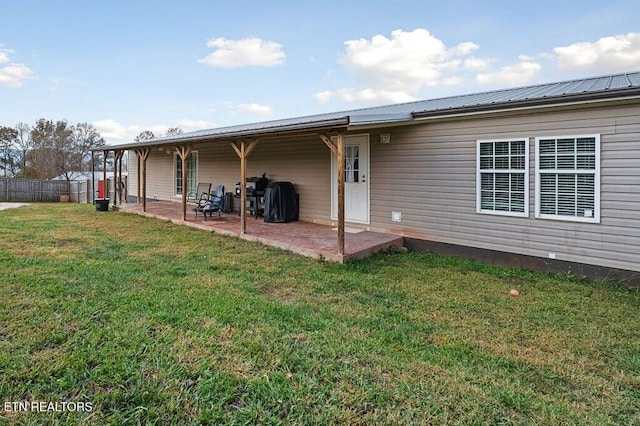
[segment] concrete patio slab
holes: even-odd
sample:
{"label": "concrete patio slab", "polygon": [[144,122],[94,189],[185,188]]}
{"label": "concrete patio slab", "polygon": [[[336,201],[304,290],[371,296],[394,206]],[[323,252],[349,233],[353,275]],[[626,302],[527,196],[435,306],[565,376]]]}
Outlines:
{"label": "concrete patio slab", "polygon": [[287,223],[266,223],[260,218],[247,217],[247,228],[245,234],[240,234],[240,218],[237,212],[223,213],[221,218],[215,217],[204,219],[200,214],[196,219],[193,212],[189,208],[186,222],[182,220],[182,207],[180,203],[164,201],[147,201],[146,213],[142,211],[142,204],[126,203],[116,206],[117,210],[170,221],[174,223],[188,226],[223,235],[233,236],[246,240],[259,242],[263,244],[280,248],[312,258],[340,262],[366,257],[376,252],[403,246],[403,238],[400,236],[368,231],[345,233],[345,251],[343,255],[337,253],[337,231],[330,226],[299,221]]}

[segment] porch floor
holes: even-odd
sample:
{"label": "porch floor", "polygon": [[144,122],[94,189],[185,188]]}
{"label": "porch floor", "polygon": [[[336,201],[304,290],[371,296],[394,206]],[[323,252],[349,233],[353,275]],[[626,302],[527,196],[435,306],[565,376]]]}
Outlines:
{"label": "porch floor", "polygon": [[345,232],[345,254],[341,255],[337,253],[337,231],[330,226],[298,221],[287,223],[265,223],[261,217],[256,218],[247,215],[246,231],[244,235],[240,234],[240,218],[237,212],[223,213],[221,219],[216,216],[204,218],[200,215],[196,219],[191,205],[187,206],[187,221],[182,221],[182,204],[166,201],[147,201],[146,212],[142,212],[142,204],[132,203],[124,203],[116,206],[117,210],[165,220],[219,234],[238,237],[242,239],[261,242],[266,245],[277,247],[312,258],[341,262],[366,257],[376,252],[384,250],[394,246],[403,247],[403,238],[400,236],[368,231],[355,232]]}

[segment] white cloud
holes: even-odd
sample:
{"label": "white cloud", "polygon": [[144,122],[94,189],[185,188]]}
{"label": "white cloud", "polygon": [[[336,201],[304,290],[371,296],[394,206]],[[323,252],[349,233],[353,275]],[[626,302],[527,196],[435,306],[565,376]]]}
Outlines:
{"label": "white cloud", "polygon": [[319,103],[326,103],[333,99],[338,99],[345,102],[359,102],[370,104],[400,103],[414,101],[416,92],[426,87],[460,85],[464,80],[463,75],[470,70],[477,70],[487,67],[492,60],[479,58],[466,58],[480,47],[472,42],[465,42],[449,47],[426,29],[419,28],[412,31],[394,30],[389,38],[382,35],[376,35],[369,39],[356,39],[345,42],[345,52],[341,59],[342,62],[355,78],[355,88],[343,88],[338,90],[317,92],[313,96]]}
{"label": "white cloud", "polygon": [[272,108],[268,106],[256,104],[257,103],[251,103],[249,104],[239,104],[238,107],[241,111],[256,115],[270,115],[272,112]]}
{"label": "white cloud", "polygon": [[324,91],[313,94],[313,97],[319,102],[323,104],[328,102],[334,97],[335,93],[336,92],[330,91]]}
{"label": "white cloud", "polygon": [[101,136],[106,140],[108,144],[114,144],[133,143],[135,139],[142,131],[149,130],[157,137],[161,137],[165,136],[168,129],[173,127],[177,127],[181,129],[186,133],[187,132],[215,127],[214,124],[207,121],[201,120],[182,119],[173,125],[161,125],[163,124],[149,126],[131,125],[124,125],[112,119],[105,119],[96,121],[92,123],[96,129],[100,132]]}
{"label": "white cloud", "polygon": [[488,68],[490,64],[495,61],[492,59],[487,59],[472,57],[473,58],[468,58],[464,60],[463,64],[465,69],[472,70],[480,70]]}
{"label": "white cloud", "polygon": [[553,49],[560,71],[585,71],[591,73],[612,73],[624,71],[630,71],[640,69],[640,33],[629,33],[613,36],[603,37],[594,42],[579,42],[574,44]]}
{"label": "white cloud", "polygon": [[153,132],[156,137],[157,138],[166,136],[166,134],[167,130],[171,127],[175,127],[176,126],[158,125],[154,125],[152,126],[148,126],[143,129],[144,130],[149,130]]}
{"label": "white cloud", "polygon": [[541,66],[537,62],[522,61],[515,65],[503,67],[499,71],[491,73],[481,73],[476,76],[476,82],[481,85],[497,84],[503,86],[511,86],[511,87],[528,84],[532,82],[541,70]]}
{"label": "white cloud", "polygon": [[462,84],[464,81],[464,79],[458,76],[452,76],[450,77],[442,78],[441,85],[446,86],[453,86]]}
{"label": "white cloud", "polygon": [[0,69],[0,85],[11,87],[21,87],[23,84],[23,80],[28,79],[34,78],[35,74],[31,69],[27,67],[23,64],[15,64],[13,63],[1,68]]}
{"label": "white cloud", "polygon": [[8,49],[0,48],[0,64],[9,64],[0,68],[0,86],[13,87],[20,87],[23,85],[23,81],[27,79],[31,79],[35,77],[35,73],[29,68],[23,64],[10,62],[10,55],[14,52]]}
{"label": "white cloud", "polygon": [[[452,86],[471,83],[477,86],[515,87],[535,83],[549,62],[556,62],[561,71],[578,71],[590,73],[610,73],[640,69],[640,33],[631,33],[601,38],[594,42],[583,42],[556,48],[549,52],[532,55],[521,54],[516,58],[484,58],[474,54],[480,47],[471,41],[449,46],[425,29],[419,28],[412,31],[394,30],[390,37],[376,35],[370,39],[353,39],[345,42],[345,51],[341,59],[342,63],[352,74],[354,81],[351,87],[317,92],[313,96],[320,104],[332,101],[355,102],[371,104],[394,103],[411,101],[425,88]],[[503,66],[496,65],[499,61],[511,65]]]}
{"label": "white cloud", "polygon": [[397,92],[410,92],[415,91],[425,86],[434,86],[442,83],[443,78],[450,78],[452,73],[460,71],[463,57],[480,48],[475,43],[465,42],[449,48],[440,40],[431,34],[425,29],[419,28],[409,32],[398,30],[393,31],[390,38],[380,35],[376,35],[370,40],[362,39],[352,40],[345,42],[346,50],[342,60],[360,82],[377,90]]}
{"label": "white cloud", "polygon": [[8,49],[0,48],[0,64],[10,62],[9,55],[14,52],[13,51]]}
{"label": "white cloud", "polygon": [[112,119],[107,119],[103,120],[99,120],[92,123],[94,127],[98,130],[103,138],[110,144],[129,143],[133,142],[134,138],[140,134],[144,129],[140,126],[136,125],[126,126]]}
{"label": "white cloud", "polygon": [[177,127],[181,128],[185,132],[204,129],[211,128],[215,127],[214,123],[203,120],[180,119],[177,123]]}
{"label": "white cloud", "polygon": [[214,67],[230,68],[234,68],[246,66],[274,66],[283,63],[285,56],[282,46],[278,43],[258,38],[248,38],[240,40],[230,40],[223,38],[216,38],[208,41],[207,46],[216,49],[216,50],[205,57],[197,61]]}
{"label": "white cloud", "polygon": [[319,92],[313,95],[320,103],[325,103],[336,97],[342,101],[351,103],[360,102],[372,105],[390,104],[414,101],[416,99],[405,91],[394,91],[367,89],[363,89],[359,90],[351,88],[346,88],[335,91],[329,91]]}

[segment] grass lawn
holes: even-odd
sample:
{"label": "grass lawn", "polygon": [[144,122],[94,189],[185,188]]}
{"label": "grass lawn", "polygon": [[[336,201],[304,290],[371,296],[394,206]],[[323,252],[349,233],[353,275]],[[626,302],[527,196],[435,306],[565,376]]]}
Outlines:
{"label": "grass lawn", "polygon": [[[124,213],[98,212],[90,205],[56,204],[0,211],[0,420],[25,424],[201,424],[502,424],[575,425],[640,424],[640,293],[620,286],[493,267],[474,262],[418,253],[387,253],[346,265],[327,264],[252,243]],[[7,402],[67,403],[65,411],[45,413],[7,410]],[[93,405],[90,412],[77,412],[80,402]],[[520,289],[519,298],[508,295],[511,288]]]}

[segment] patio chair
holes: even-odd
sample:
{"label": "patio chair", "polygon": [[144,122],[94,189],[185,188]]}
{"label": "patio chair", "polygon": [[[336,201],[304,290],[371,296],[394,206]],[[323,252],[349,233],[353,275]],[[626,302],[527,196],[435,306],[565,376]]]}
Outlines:
{"label": "patio chair", "polygon": [[198,203],[201,198],[211,192],[211,188],[212,184],[210,183],[198,183],[196,191],[188,192],[187,195],[187,202],[192,203]]}
{"label": "patio chair", "polygon": [[221,213],[224,208],[224,185],[217,185],[215,194],[205,194],[198,202],[194,209],[196,218],[198,217],[198,213],[202,213],[206,221],[207,212],[211,218],[213,213],[217,213],[221,219]]}

